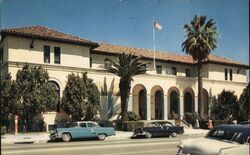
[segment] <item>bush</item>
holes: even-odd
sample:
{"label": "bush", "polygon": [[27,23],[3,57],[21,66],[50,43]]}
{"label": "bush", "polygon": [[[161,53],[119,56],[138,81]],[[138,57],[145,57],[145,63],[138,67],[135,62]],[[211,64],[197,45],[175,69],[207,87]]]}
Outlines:
{"label": "bush", "polygon": [[114,127],[112,122],[108,121],[98,121],[98,124],[102,127]]}
{"label": "bush", "polygon": [[140,116],[135,113],[136,112],[129,111],[128,114],[128,121],[139,121],[140,120]]}
{"label": "bush", "polygon": [[144,123],[143,122],[135,121],[126,121],[124,122],[123,123],[123,130],[126,131],[132,131],[136,128],[140,128],[144,127]]}
{"label": "bush", "polygon": [[184,119],[185,119],[187,123],[192,124],[194,127],[196,120],[197,118],[198,120],[198,114],[195,112],[190,112],[192,113],[186,112],[184,115]]}
{"label": "bush", "polygon": [[1,126],[1,135],[5,135],[6,133],[6,126]]}

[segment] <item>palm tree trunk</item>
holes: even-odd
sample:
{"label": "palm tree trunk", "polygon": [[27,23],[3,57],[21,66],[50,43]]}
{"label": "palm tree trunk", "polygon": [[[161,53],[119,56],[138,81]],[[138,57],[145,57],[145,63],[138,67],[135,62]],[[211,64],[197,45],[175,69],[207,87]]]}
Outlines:
{"label": "palm tree trunk", "polygon": [[202,74],[202,62],[199,58],[198,61],[198,104],[199,110],[198,108],[199,116],[203,118],[204,114],[204,110],[203,105],[204,107],[202,98],[203,96],[203,90],[202,77],[201,72]]}
{"label": "palm tree trunk", "polygon": [[120,89],[121,105],[121,118],[123,122],[128,120],[128,103],[130,88],[130,83],[132,82],[128,81],[120,80],[120,84],[119,85]]}

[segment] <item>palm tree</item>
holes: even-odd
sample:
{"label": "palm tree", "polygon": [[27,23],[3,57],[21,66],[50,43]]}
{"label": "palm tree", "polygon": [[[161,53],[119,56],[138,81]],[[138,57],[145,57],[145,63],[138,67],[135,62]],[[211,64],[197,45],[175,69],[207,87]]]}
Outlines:
{"label": "palm tree", "polygon": [[186,24],[184,25],[184,29],[186,33],[185,39],[186,39],[182,44],[182,51],[184,51],[188,54],[192,56],[193,59],[197,62],[198,68],[198,95],[199,113],[202,118],[203,117],[204,109],[203,110],[202,95],[202,75],[201,77],[202,69],[202,61],[206,60],[208,56],[217,46],[217,39],[218,35],[217,28],[213,19],[211,19],[206,22],[206,16],[199,16],[195,15],[193,19],[190,23],[191,24]]}
{"label": "palm tree", "polygon": [[138,57],[132,54],[127,54],[123,53],[123,54],[116,56],[116,60],[114,61],[108,58],[105,58],[105,61],[107,61],[111,63],[113,65],[107,70],[111,73],[115,74],[120,77],[119,87],[121,100],[121,117],[122,121],[127,121],[128,107],[128,100],[129,94],[131,87],[131,83],[133,80],[133,76],[141,74],[144,74],[146,71],[146,67],[145,69],[144,63],[141,62],[141,58],[143,57]]}

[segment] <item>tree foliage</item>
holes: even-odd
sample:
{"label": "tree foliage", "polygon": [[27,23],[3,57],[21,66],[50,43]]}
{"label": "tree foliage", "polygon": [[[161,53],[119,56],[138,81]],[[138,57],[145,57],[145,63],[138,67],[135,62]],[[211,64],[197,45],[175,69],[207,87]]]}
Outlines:
{"label": "tree foliage", "polygon": [[18,115],[20,119],[22,119],[26,128],[27,131],[30,131],[33,117],[36,115],[46,111],[54,111],[56,108],[56,94],[55,90],[53,86],[48,80],[49,80],[49,76],[48,74],[41,66],[37,67],[31,67],[28,65],[24,65],[21,71],[19,69],[16,75],[16,80],[14,81],[11,93],[14,94],[13,110],[13,114]]}
{"label": "tree foliage", "polygon": [[238,102],[237,97],[234,93],[233,91],[229,91],[223,90],[219,95],[218,93],[217,99],[213,99],[213,103],[211,109],[211,115],[215,118],[213,119],[226,120],[237,119],[238,114],[239,106]]}
{"label": "tree foliage", "polygon": [[212,51],[217,47],[217,37],[218,35],[217,28],[213,19],[206,21],[206,16],[199,16],[195,15],[193,19],[190,23],[191,24],[186,24],[184,25],[184,29],[186,33],[185,38],[186,38],[184,42],[182,44],[182,51],[184,51],[188,54],[191,55],[194,60],[197,61],[198,69],[198,94],[199,112],[200,116],[203,117],[204,109],[202,101],[202,75],[201,77],[202,69],[202,61],[206,59],[211,52]]}
{"label": "tree foliage", "polygon": [[247,120],[250,120],[250,93],[249,95],[250,87],[250,83],[248,83],[247,87],[244,89],[239,99],[239,105],[238,120],[239,122]]}
{"label": "tree foliage", "polygon": [[99,100],[100,95],[97,87],[93,82],[93,80],[88,78],[86,72],[79,76],[78,74],[76,75],[73,73],[68,75],[68,80],[64,92],[63,90],[63,95],[62,99],[61,104],[62,109],[68,114],[72,116],[73,121],[82,120],[93,120],[94,116],[97,112],[98,108]]}
{"label": "tree foliage", "polygon": [[121,100],[121,111],[122,121],[127,121],[128,119],[128,100],[129,94],[131,87],[131,82],[133,81],[133,77],[137,75],[143,74],[146,72],[146,68],[144,66],[145,64],[141,62],[141,58],[143,57],[138,57],[132,54],[127,54],[123,53],[123,54],[118,55],[114,61],[108,58],[105,59],[105,61],[109,61],[112,65],[112,67],[108,69],[109,72],[114,74],[120,77],[119,87]]}

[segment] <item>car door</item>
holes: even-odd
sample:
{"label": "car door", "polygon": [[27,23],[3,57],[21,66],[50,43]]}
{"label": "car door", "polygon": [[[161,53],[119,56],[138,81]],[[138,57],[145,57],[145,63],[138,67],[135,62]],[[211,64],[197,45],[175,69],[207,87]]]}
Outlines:
{"label": "car door", "polygon": [[90,132],[89,136],[92,137],[97,137],[97,136],[99,133],[99,131],[96,124],[92,122],[88,122],[87,125],[88,128]]}
{"label": "car door", "polygon": [[92,133],[90,129],[90,127],[89,129],[86,122],[81,122],[80,124],[79,122],[78,135],[79,137],[77,138],[88,138],[92,137]]}
{"label": "car door", "polygon": [[170,135],[173,131],[172,132],[173,128],[172,124],[171,124],[167,122],[166,121],[163,125],[163,131],[165,136],[166,136]]}

